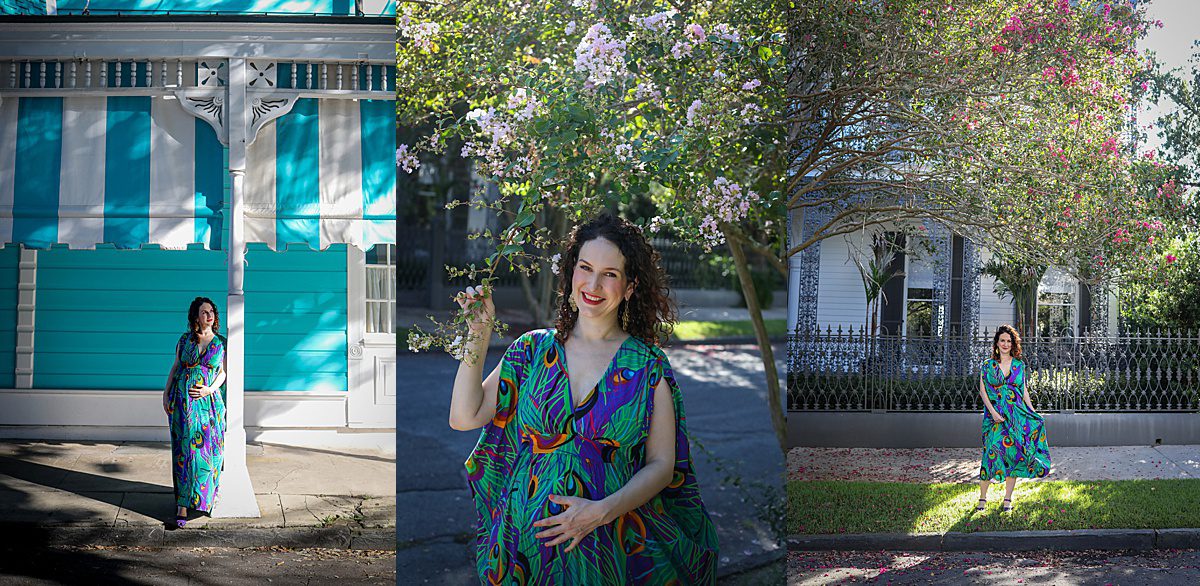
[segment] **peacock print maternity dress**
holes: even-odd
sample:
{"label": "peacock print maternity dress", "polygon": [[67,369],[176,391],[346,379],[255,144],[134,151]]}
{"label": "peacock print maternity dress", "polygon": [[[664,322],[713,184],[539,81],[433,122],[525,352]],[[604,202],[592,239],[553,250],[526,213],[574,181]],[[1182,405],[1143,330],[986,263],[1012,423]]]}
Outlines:
{"label": "peacock print maternity dress", "polygon": [[[601,379],[577,408],[572,408],[563,346],[554,338],[554,330],[539,330],[523,334],[506,352],[502,359],[496,415],[484,428],[477,445],[466,462],[468,478],[479,517],[477,568],[481,581],[494,584],[712,584],[715,579],[717,540],[715,529],[702,502],[690,455],[681,396],[668,360],[662,350],[631,337],[622,344]],[[573,551],[563,553],[570,541],[548,548],[534,535],[541,529],[531,526],[535,521],[558,514],[563,508],[547,499],[552,494],[599,500],[621,489],[644,464],[655,386],[664,378],[668,381],[676,415],[676,462],[672,480],[667,487],[647,503],[588,534]]]}
{"label": "peacock print maternity dress", "polygon": [[185,333],[177,343],[176,350],[181,366],[168,396],[168,417],[172,443],[172,471],[175,499],[178,506],[210,513],[216,496],[223,459],[223,440],[226,427],[225,405],[220,390],[195,400],[189,396],[188,390],[196,381],[208,386],[213,383],[222,364],[225,352],[224,341],[215,335],[206,348],[200,348],[189,333]]}
{"label": "peacock print maternity dress", "polygon": [[1006,377],[998,360],[987,359],[981,367],[981,377],[994,408],[1006,421],[997,424],[985,408],[982,423],[983,449],[980,480],[1002,481],[1007,477],[1040,478],[1049,475],[1051,464],[1043,417],[1029,410],[1023,400],[1025,385],[1026,364],[1020,359],[1012,359],[1010,371]]}

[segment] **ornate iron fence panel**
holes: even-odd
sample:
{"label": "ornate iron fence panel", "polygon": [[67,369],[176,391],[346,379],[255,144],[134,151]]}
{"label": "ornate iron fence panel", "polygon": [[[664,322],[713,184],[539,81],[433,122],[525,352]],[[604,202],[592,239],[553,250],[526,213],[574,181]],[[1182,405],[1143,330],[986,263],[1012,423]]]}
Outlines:
{"label": "ornate iron fence panel", "polygon": [[[795,411],[848,411],[881,410],[911,412],[935,412],[974,411],[982,409],[978,381],[980,365],[991,353],[992,336],[989,332],[951,337],[868,336],[861,331],[798,332],[789,336],[788,409]],[[1022,342],[1023,358],[1027,365],[1026,384],[1036,408],[1045,411],[1120,412],[1200,411],[1200,336],[1192,332],[1159,332],[1105,336],[1093,335],[1030,338]]]}

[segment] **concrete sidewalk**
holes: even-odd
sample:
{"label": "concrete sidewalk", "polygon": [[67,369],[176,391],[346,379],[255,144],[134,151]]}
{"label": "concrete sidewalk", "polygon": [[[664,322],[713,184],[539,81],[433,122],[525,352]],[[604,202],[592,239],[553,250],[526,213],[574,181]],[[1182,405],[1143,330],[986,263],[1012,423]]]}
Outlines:
{"label": "concrete sidewalk", "polygon": [[182,530],[166,531],[163,522],[174,518],[169,444],[149,442],[31,442],[5,441],[0,447],[0,544],[12,546],[71,545],[270,547],[317,547],[395,550],[395,457],[371,451],[338,451],[256,444],[247,447],[247,463],[262,517],[254,519],[195,518]]}
{"label": "concrete sidewalk", "polygon": [[[789,451],[787,459],[788,480],[842,480],[926,483],[977,483],[981,456],[981,448],[921,448],[907,449],[843,448],[798,448]],[[1200,445],[1121,446],[1089,447],[1051,447],[1052,471],[1043,481],[1114,480],[1200,478]]]}

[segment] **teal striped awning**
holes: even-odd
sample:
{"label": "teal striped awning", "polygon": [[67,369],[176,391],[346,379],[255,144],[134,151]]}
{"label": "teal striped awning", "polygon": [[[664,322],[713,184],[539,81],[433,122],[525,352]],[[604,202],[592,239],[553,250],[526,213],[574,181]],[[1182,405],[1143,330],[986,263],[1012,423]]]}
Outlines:
{"label": "teal striped awning", "polygon": [[[229,189],[227,152],[208,123],[189,114],[173,96],[21,97],[0,100],[0,244],[19,243],[34,249],[62,243],[72,248],[92,248],[103,243],[133,249],[149,243],[176,250],[197,242],[210,249],[222,249]],[[267,243],[272,249],[300,242],[318,250],[340,242],[367,249],[378,243],[395,243],[395,130],[394,101],[300,98],[288,113],[264,126],[248,149],[245,181],[246,241]]]}

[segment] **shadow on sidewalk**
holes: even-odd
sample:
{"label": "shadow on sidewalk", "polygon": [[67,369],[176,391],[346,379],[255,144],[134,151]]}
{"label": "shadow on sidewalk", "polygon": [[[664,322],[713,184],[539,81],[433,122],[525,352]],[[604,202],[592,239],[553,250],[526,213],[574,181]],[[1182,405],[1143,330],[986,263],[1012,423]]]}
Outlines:
{"label": "shadow on sidewalk", "polygon": [[[53,531],[40,523],[74,525],[82,537],[94,532],[97,537],[111,529],[116,516],[102,527],[84,523],[97,520],[95,509],[80,505],[80,497],[121,507],[125,492],[111,490],[137,490],[162,492],[165,487],[137,482],[130,482],[21,460],[7,456],[0,456],[0,528],[0,581],[46,580],[50,583],[68,583],[65,578],[72,577],[81,583],[100,584],[135,584],[141,569],[129,561],[78,547],[59,547]],[[81,491],[46,492],[59,497],[42,502],[25,482],[60,490],[66,482],[105,489],[101,491]],[[140,513],[162,518],[171,511],[170,488],[167,493],[153,495],[164,501],[161,510],[143,509]],[[47,511],[46,505],[54,502],[54,509]],[[85,537],[71,541],[90,541]]]}
{"label": "shadow on sidewalk", "polygon": [[[87,501],[94,501],[111,505],[116,508],[112,519],[104,520],[104,526],[111,527],[117,522],[116,512],[126,510],[148,517],[165,521],[174,515],[173,487],[123,479],[24,460],[14,456],[0,455],[0,503],[5,511],[0,514],[0,521],[24,523],[47,523],[55,525],[98,525],[101,520],[95,509],[87,507]],[[125,466],[121,464],[101,464],[102,471],[116,473],[124,471]],[[23,483],[39,485],[53,490],[43,491],[33,489]],[[35,494],[45,495],[44,499],[35,498]],[[72,494],[85,500],[74,498]]]}
{"label": "shadow on sidewalk", "polygon": [[380,455],[376,455],[316,448],[310,447],[301,447],[260,441],[253,443],[263,446],[267,446],[278,449],[298,451],[323,454],[354,459],[374,461],[394,464],[397,458]]}

